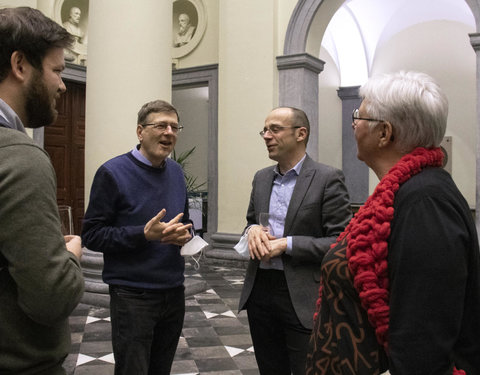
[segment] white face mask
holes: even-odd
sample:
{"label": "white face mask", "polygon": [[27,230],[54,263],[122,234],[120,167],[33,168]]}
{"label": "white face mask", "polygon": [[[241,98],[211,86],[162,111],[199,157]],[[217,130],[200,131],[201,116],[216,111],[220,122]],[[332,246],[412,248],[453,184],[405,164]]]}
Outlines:
{"label": "white face mask", "polygon": [[[205,248],[209,246],[209,244],[199,236],[195,236],[183,246],[180,251],[180,254],[185,257],[191,257],[194,262],[194,269],[198,269],[200,266],[199,262]],[[197,258],[193,255],[198,254]]]}
{"label": "white face mask", "polygon": [[198,253],[208,246],[209,244],[199,236],[195,236],[182,247],[180,252],[182,256],[192,256]]}
{"label": "white face mask", "polygon": [[240,238],[240,240],[234,247],[238,254],[244,258],[249,258],[250,254],[249,255],[248,242],[248,236],[249,235],[245,234]]}

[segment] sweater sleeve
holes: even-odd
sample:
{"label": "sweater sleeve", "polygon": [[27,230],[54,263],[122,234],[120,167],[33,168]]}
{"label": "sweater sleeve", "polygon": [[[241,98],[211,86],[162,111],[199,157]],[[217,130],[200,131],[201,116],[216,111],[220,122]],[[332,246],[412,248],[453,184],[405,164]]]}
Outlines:
{"label": "sweater sleeve", "polygon": [[4,161],[9,160],[16,163],[2,162],[0,170],[0,215],[2,226],[0,237],[0,249],[8,264],[8,271],[16,286],[19,306],[31,319],[41,324],[50,325],[67,318],[78,303],[83,294],[84,282],[80,265],[75,256],[66,250],[65,242],[61,231],[56,199],[56,187],[55,174],[48,157],[44,152],[34,145],[17,145],[13,147],[5,147],[0,150],[0,159]]}
{"label": "sweater sleeve", "polygon": [[392,231],[389,250],[390,300],[389,354],[391,375],[424,374],[442,374],[451,373],[453,347],[460,331],[467,279],[467,262],[470,237],[467,231],[464,218],[450,198],[438,195],[422,195],[415,197],[411,193],[402,206],[398,207]]}
{"label": "sweater sleeve", "polygon": [[97,172],[93,180],[88,208],[84,217],[82,232],[82,240],[85,246],[91,250],[105,253],[122,252],[133,250],[148,243],[144,234],[144,225],[118,226],[114,225],[116,219],[119,191],[117,182],[105,166],[101,166]]}

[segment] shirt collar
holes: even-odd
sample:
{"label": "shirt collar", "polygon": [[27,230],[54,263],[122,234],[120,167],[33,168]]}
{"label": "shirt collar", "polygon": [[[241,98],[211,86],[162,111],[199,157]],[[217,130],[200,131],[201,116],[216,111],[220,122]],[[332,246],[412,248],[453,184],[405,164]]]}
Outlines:
{"label": "shirt collar", "polygon": [[[140,151],[140,144],[138,144],[131,152],[134,158],[146,165],[153,167],[153,165],[152,164]],[[160,167],[154,167],[155,168],[164,168],[166,164],[166,160],[165,159]]]}
{"label": "shirt collar", "polygon": [[22,122],[18,116],[12,108],[6,103],[1,99],[0,100],[0,116],[2,117],[8,122],[8,126],[21,132],[26,133],[25,128]]}
{"label": "shirt collar", "polygon": [[[289,174],[292,170],[297,176],[299,175],[304,162],[306,157],[306,153],[302,158],[294,167],[287,171],[285,173],[283,176]],[[278,164],[277,164],[274,169],[274,171],[277,175],[282,176],[282,175],[279,170]]]}
{"label": "shirt collar", "polygon": [[132,155],[139,161],[149,166],[152,166],[152,163],[139,151],[140,145],[137,145],[132,151]]}

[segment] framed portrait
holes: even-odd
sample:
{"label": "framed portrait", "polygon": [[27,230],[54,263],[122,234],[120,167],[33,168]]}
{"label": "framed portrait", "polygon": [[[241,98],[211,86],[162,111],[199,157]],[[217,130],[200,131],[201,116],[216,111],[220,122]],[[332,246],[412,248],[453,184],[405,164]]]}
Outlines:
{"label": "framed portrait", "polygon": [[205,32],[207,21],[207,16],[205,7],[202,0],[173,0],[173,6],[172,23],[173,27],[172,34],[173,38],[172,43],[172,57],[177,58],[182,57],[188,54],[197,47]]}

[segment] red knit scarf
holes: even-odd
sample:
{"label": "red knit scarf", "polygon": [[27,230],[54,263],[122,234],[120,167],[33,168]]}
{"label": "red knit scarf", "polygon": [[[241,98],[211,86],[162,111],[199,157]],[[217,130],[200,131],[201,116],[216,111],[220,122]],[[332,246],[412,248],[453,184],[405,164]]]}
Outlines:
{"label": "red knit scarf", "polygon": [[[443,154],[440,148],[429,149],[417,148],[400,159],[381,180],[371,195],[350,222],[343,233],[337,238],[337,243],[347,238],[347,257],[349,269],[353,276],[354,286],[359,294],[362,305],[367,312],[370,324],[375,328],[377,340],[388,351],[389,307],[389,286],[387,256],[388,252],[388,239],[390,235],[390,224],[394,214],[393,206],[395,195],[401,185],[424,168],[429,166],[438,167],[442,165]],[[453,375],[465,375],[464,371],[454,368]],[[322,290],[321,286],[319,301],[317,301],[317,312],[320,304]]]}

